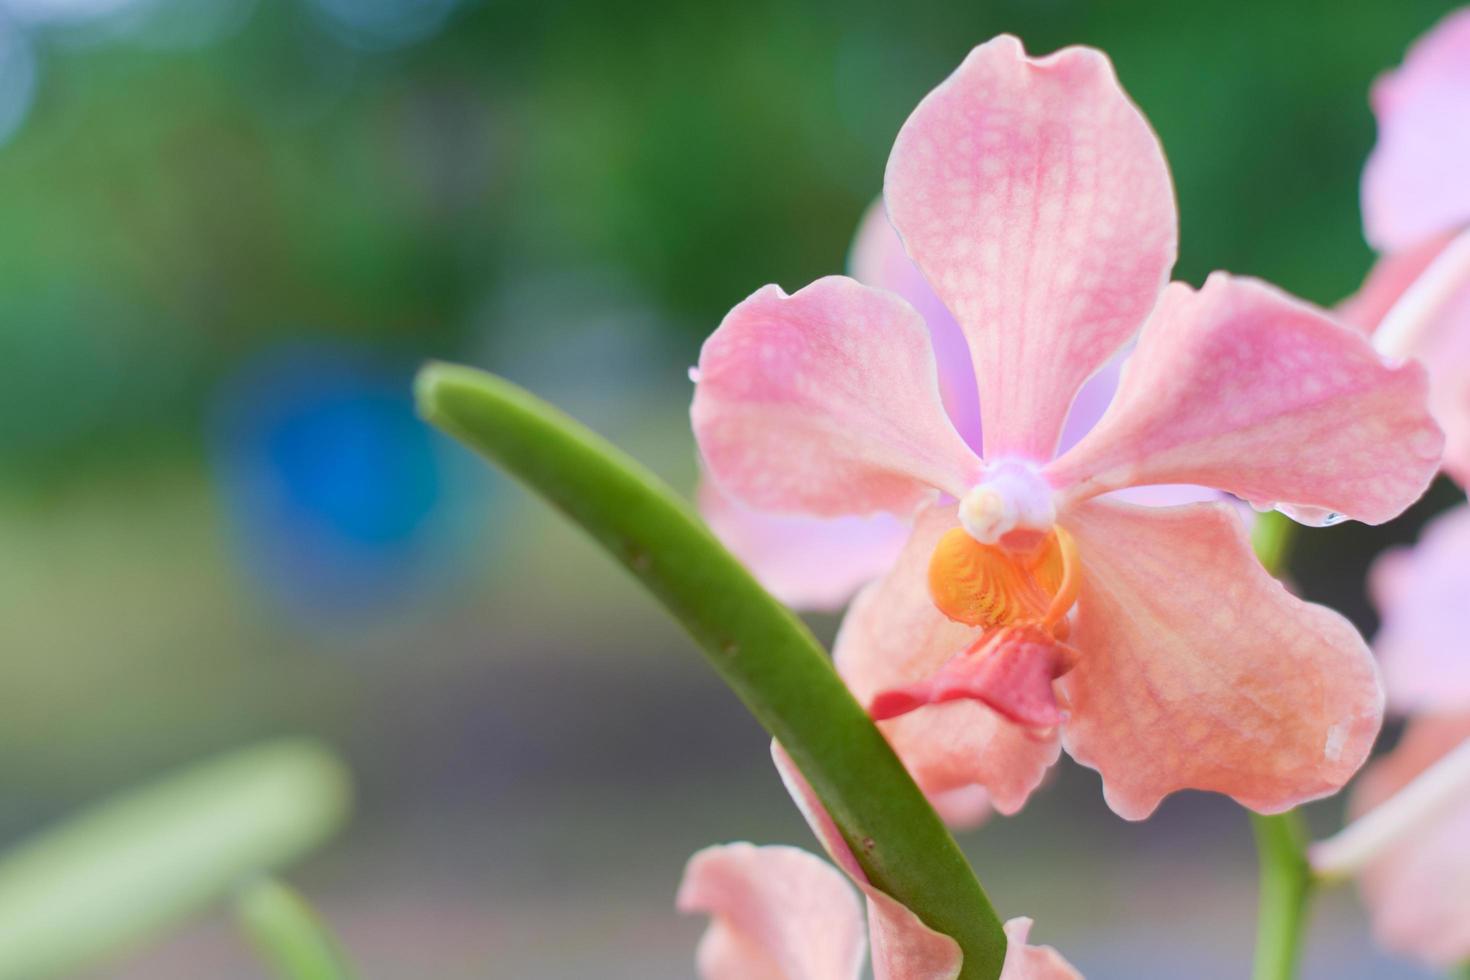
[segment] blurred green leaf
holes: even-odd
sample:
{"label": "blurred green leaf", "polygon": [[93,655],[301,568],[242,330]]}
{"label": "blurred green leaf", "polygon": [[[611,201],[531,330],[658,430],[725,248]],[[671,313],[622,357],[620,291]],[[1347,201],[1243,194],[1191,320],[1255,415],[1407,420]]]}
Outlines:
{"label": "blurred green leaf", "polygon": [[284,866],[306,854],[342,825],[348,810],[351,783],[343,764],[327,748],[313,741],[288,738],[228,754],[107,800],[38,835],[0,858],[0,980],[35,980],[79,969],[174,922],[225,894],[251,873]]}
{"label": "blurred green leaf", "polygon": [[681,498],[631,458],[571,418],[503,379],[465,367],[434,363],[421,371],[416,387],[422,416],[493,460],[580,525],[642,582],[699,643],[711,665],[790,755],[828,809],[871,882],[910,908],[929,926],[956,939],[965,954],[961,978],[994,980],[1000,974],[1007,944],[999,920],[959,848],[867,714],[848,691],[819,643],[793,613],[764,591]]}
{"label": "blurred green leaf", "polygon": [[354,975],[338,942],[329,932],[320,917],[297,892],[275,879],[267,877],[251,883],[242,890],[237,903],[237,917],[261,956],[282,980],[350,980]]}

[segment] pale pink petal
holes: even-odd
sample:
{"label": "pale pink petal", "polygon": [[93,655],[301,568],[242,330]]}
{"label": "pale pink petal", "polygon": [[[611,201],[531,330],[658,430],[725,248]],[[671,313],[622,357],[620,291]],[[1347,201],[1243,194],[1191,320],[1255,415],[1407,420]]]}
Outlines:
{"label": "pale pink petal", "polygon": [[1063,525],[1074,535],[1082,563],[1082,586],[1069,642],[1081,652],[1077,666],[1058,681],[1072,708],[1062,738],[1074,760],[1100,771],[1108,804],[1125,819],[1146,818],[1165,795],[1182,788],[1223,792],[1257,812],[1277,812],[1336,791],[1351,777],[1369,753],[1381,721],[1383,698],[1371,655],[1352,625],[1335,612],[1294,598],[1258,564],[1240,519],[1227,504],[1200,504],[1160,509],[1089,500],[1064,515]]}
{"label": "pale pink petal", "polygon": [[[927,587],[928,561],[940,536],[957,525],[954,506],[932,507],[919,514],[912,537],[889,575],[860,592],[848,611],[833,647],[838,671],[860,702],[867,706],[880,692],[923,681],[935,673],[956,653],[971,646],[982,631],[950,621],[937,611]],[[879,725],[921,788],[932,797],[974,785],[984,787],[996,809],[1007,815],[1018,811],[1060,754],[1056,733],[1037,733],[1003,719],[994,711],[976,701],[940,703]]]}
{"label": "pale pink petal", "polygon": [[1415,247],[1384,256],[1376,262],[1358,292],[1341,303],[1334,311],[1339,318],[1367,333],[1371,334],[1406,291],[1433,262],[1454,237],[1447,234],[1434,237]]}
{"label": "pale pink petal", "polygon": [[902,243],[888,218],[881,198],[866,210],[849,256],[849,267],[852,277],[866,285],[895,292],[910,303],[927,323],[936,356],[942,402],[956,428],[974,450],[979,451],[982,444],[980,412],[974,373],[968,343],[952,315],[935,294],[905,251]]}
{"label": "pale pink petal", "polygon": [[1449,15],[1412,47],[1401,67],[1376,81],[1371,99],[1378,122],[1378,140],[1364,170],[1362,194],[1366,236],[1380,253],[1410,248],[1429,237],[1470,223],[1470,182],[1464,178],[1470,171],[1470,9],[1463,9]]}
{"label": "pale pink petal", "polygon": [[950,980],[958,975],[962,961],[961,949],[954,940],[928,927],[908,908],[871,884],[836,825],[810,786],[781,746],[773,741],[771,746],[772,756],[785,787],[828,854],[864,893],[868,900],[869,934],[875,980]]}
{"label": "pale pink petal", "polygon": [[1382,626],[1374,641],[1391,706],[1402,711],[1470,709],[1470,652],[1465,643],[1470,634],[1470,506],[1462,505],[1438,517],[1427,527],[1414,549],[1388,552],[1376,561],[1372,578],[1374,596],[1382,616]]}
{"label": "pale pink petal", "polygon": [[1121,88],[1105,55],[1092,49],[1070,48],[1040,59],[1029,59],[1017,39],[1003,35],[975,49],[956,72],[925,98],[903,126],[890,157],[884,185],[888,212],[915,262],[956,318],[970,341],[984,418],[986,458],[1016,455],[1038,460],[1050,458],[1076,391],[1142,323],[1165,282],[1176,252],[1177,218],[1168,169],[1155,134]]}
{"label": "pale pink petal", "polygon": [[707,848],[695,854],[687,864],[675,904],[683,914],[707,913],[713,920],[700,945],[697,958],[702,980],[856,980],[861,976],[864,953],[863,921],[858,899],[841,874],[816,856],[796,848],[739,843]]}
{"label": "pale pink petal", "polygon": [[695,434],[710,474],[723,490],[745,505],[762,510],[830,517],[885,511],[906,515],[934,496],[934,488],[959,496],[969,488],[981,463],[950,424],[940,401],[934,358],[923,319],[901,298],[842,277],[827,277],[789,296],[773,285],[760,290],[734,308],[702,348],[691,415]]}
{"label": "pale pink petal", "polygon": [[891,515],[877,514],[866,517],[822,518],[791,517],[750,510],[732,500],[709,481],[702,482],[697,495],[699,510],[713,532],[774,596],[796,609],[831,611],[841,608],[859,588],[881,576],[894,563],[910,531],[905,524]]}
{"label": "pale pink petal", "polygon": [[1000,980],[1082,980],[1082,975],[1074,968],[1051,946],[1027,946],[1027,938],[1034,921],[1029,918],[1019,917],[1007,921],[1004,926],[1008,941],[1007,953]]}
{"label": "pale pink petal", "polygon": [[[1375,936],[1383,946],[1441,968],[1456,966],[1470,959],[1470,846],[1470,805],[1470,800],[1431,827],[1421,829],[1367,866],[1360,875],[1361,894],[1372,915]],[[1446,753],[1470,737],[1470,713],[1427,717],[1412,721],[1394,751],[1369,765],[1352,793],[1351,810],[1357,816],[1384,802]]]}
{"label": "pale pink petal", "polygon": [[976,828],[987,819],[992,810],[988,792],[982,787],[974,784],[929,796],[929,801],[944,822],[951,828],[957,830],[966,830]]}
{"label": "pale pink petal", "polygon": [[1394,518],[1424,491],[1438,467],[1443,438],[1426,408],[1427,380],[1419,364],[1387,365],[1361,335],[1333,321],[1326,314],[1263,283],[1215,273],[1198,293],[1181,283],[1169,286],[1125,369],[1118,396],[1099,425],[1073,449],[1047,467],[1047,476],[1071,501],[1133,485],[1194,484],[1221,489],[1256,503],[1275,505],[1315,524],[1345,515],[1374,524]]}

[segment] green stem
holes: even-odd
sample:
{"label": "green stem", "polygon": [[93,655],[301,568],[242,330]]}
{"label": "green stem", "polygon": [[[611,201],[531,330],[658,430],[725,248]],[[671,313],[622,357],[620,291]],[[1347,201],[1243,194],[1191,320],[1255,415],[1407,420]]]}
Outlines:
{"label": "green stem", "polygon": [[1001,972],[1006,944],[999,920],[959,848],[875,726],[834,671],[824,650],[796,616],[766,593],[714,537],[685,501],[630,458],[577,422],[502,379],[464,367],[434,364],[421,371],[416,387],[422,416],[490,458],[581,526],[628,568],[693,636],[716,671],[791,756],[829,811],[872,883],[912,909],[927,925],[957,940],[964,954],[962,978],[995,980]]}
{"label": "green stem", "polygon": [[354,975],[339,944],[315,911],[297,892],[274,878],[263,877],[242,888],[236,904],[237,919],[261,957],[281,980],[350,980]]}
{"label": "green stem", "polygon": [[[1250,814],[1259,858],[1259,898],[1257,936],[1253,980],[1295,980],[1314,883],[1306,853],[1307,835],[1299,812],[1290,811],[1275,815]],[[1257,556],[1267,570],[1276,575],[1284,569],[1296,537],[1297,525],[1276,511],[1259,515],[1252,536]]]}
{"label": "green stem", "polygon": [[1251,817],[1260,863],[1258,925],[1253,980],[1292,980],[1296,977],[1309,905],[1314,883],[1305,853],[1306,836],[1299,812],[1290,811],[1282,814],[1267,816],[1252,813]]}

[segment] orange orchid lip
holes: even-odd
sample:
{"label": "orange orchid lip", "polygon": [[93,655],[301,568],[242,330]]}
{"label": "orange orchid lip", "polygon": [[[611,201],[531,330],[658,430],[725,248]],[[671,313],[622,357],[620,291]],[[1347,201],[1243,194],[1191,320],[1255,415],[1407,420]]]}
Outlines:
{"label": "orange orchid lip", "polygon": [[1078,585],[1076,546],[1070,534],[1058,527],[1049,531],[1016,531],[990,545],[976,540],[962,528],[953,528],[941,538],[931,557],[928,576],[931,597],[941,612],[950,620],[985,629],[1035,624],[1060,639],[1066,638],[1068,612],[1076,600]]}

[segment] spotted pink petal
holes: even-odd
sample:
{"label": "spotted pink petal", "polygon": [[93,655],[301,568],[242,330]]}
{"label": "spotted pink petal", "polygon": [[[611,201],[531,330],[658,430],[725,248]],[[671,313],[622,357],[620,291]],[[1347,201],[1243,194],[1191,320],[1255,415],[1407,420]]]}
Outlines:
{"label": "spotted pink petal", "polygon": [[782,747],[774,740],[771,745],[772,756],[784,785],[819,841],[832,859],[868,898],[869,931],[875,980],[948,980],[958,975],[962,960],[960,948],[954,940],[928,927],[907,907],[872,885],[826,809]]}
{"label": "spotted pink petal", "polygon": [[[1363,870],[1360,876],[1361,891],[1372,916],[1375,937],[1384,947],[1421,960],[1433,967],[1448,969],[1470,959],[1470,854],[1470,798],[1448,816],[1386,851]],[[1392,753],[1370,764],[1354,788],[1350,812],[1360,816],[1391,797],[1432,764],[1470,736],[1470,710],[1451,715],[1429,715],[1413,720]]]}
{"label": "spotted pink petal", "polygon": [[935,488],[959,496],[971,485],[980,463],[946,417],[940,399],[934,358],[923,319],[901,298],[842,277],[826,277],[789,296],[775,286],[766,286],[735,307],[703,346],[691,414],[696,438],[710,474],[723,490],[745,505],[762,510],[825,517],[868,514],[879,510],[906,515],[934,496]]}
{"label": "spotted pink petal", "polygon": [[1374,641],[1390,702],[1397,710],[1413,712],[1470,709],[1470,660],[1464,643],[1470,634],[1470,505],[1462,505],[1436,518],[1425,530],[1418,544],[1412,550],[1402,549],[1385,554],[1376,561],[1372,578],[1374,596],[1382,617],[1382,626]]}
{"label": "spotted pink petal", "polygon": [[1072,450],[1046,467],[1048,479],[1073,501],[1124,487],[1151,484],[1196,484],[1224,490],[1256,503],[1281,504],[1291,515],[1315,524],[1333,513],[1376,524],[1395,517],[1423,492],[1438,468],[1443,438],[1426,408],[1427,380],[1419,364],[1386,365],[1361,335],[1338,324],[1322,312],[1259,281],[1215,273],[1198,293],[1183,284],[1171,284],[1144,330],[1125,371],[1118,395],[1100,424]]}
{"label": "spotted pink petal", "polygon": [[697,496],[700,512],[718,538],[745,564],[768,591],[794,609],[834,611],[843,607],[858,589],[882,575],[895,561],[908,535],[908,527],[888,514],[827,519],[785,516],[750,510],[733,501],[709,481],[702,482]]}
{"label": "spotted pink petal", "polygon": [[[926,681],[955,654],[971,646],[982,634],[978,629],[950,621],[937,611],[927,587],[928,561],[941,535],[958,524],[953,505],[929,507],[918,516],[913,534],[889,575],[860,592],[845,617],[833,648],[838,671],[861,703],[868,705],[882,692]],[[996,809],[1007,815],[1018,811],[1060,754],[1055,732],[1038,733],[1003,719],[994,710],[976,701],[956,701],[927,707],[879,725],[919,785],[931,798],[974,786],[984,787]]]}
{"label": "spotted pink petal", "polygon": [[866,285],[894,292],[909,302],[927,323],[936,356],[942,402],[956,428],[970,446],[978,452],[982,443],[979,402],[968,343],[952,315],[935,294],[908,256],[879,199],[864,214],[848,260],[851,276]]}
{"label": "spotted pink petal", "polygon": [[1412,47],[1400,68],[1381,77],[1373,88],[1372,101],[1379,129],[1377,142],[1365,168],[1362,192],[1367,240],[1380,252],[1394,252],[1414,246],[1432,236],[1470,224],[1470,184],[1464,177],[1470,170],[1470,11],[1469,7],[1450,14]]}
{"label": "spotted pink petal", "polygon": [[1109,806],[1125,819],[1145,819],[1168,793],[1184,788],[1220,792],[1259,812],[1277,812],[1339,790],[1365,760],[1382,721],[1383,697],[1371,655],[1355,629],[1338,613],[1294,598],[1258,564],[1237,514],[1226,504],[1199,504],[1160,509],[1089,500],[1066,513],[1064,523],[1078,544],[1083,578],[1070,641],[1081,653],[1076,667],[1058,681],[1072,708],[1062,738],[1073,759],[1100,772]]}
{"label": "spotted pink petal", "polygon": [[695,854],[687,864],[675,904],[682,913],[710,915],[712,921],[699,946],[697,961],[702,980],[859,980],[865,953],[862,911],[856,896],[841,874],[819,858],[799,848],[737,843],[707,848]]}
{"label": "spotted pink petal", "polygon": [[1077,390],[1141,324],[1158,296],[1176,254],[1177,218],[1168,170],[1156,136],[1120,87],[1106,56],[1092,49],[1070,48],[1044,58],[1029,59],[1017,39],[1003,35],[975,49],[956,72],[925,98],[903,126],[890,157],[884,185],[888,212],[914,261],[960,324],[970,342],[983,412],[986,457],[1050,458]]}
{"label": "spotted pink petal", "polygon": [[[953,940],[929,929],[906,907],[870,884],[837,826],[783,748],[773,740],[772,755],[785,787],[828,854],[853,880],[869,899],[869,929],[872,946],[875,980],[948,980],[958,974],[962,961],[961,952]],[[1008,943],[1000,980],[1081,980],[1081,976],[1052,948],[1026,945],[1032,920],[1018,917],[1003,924]]]}

